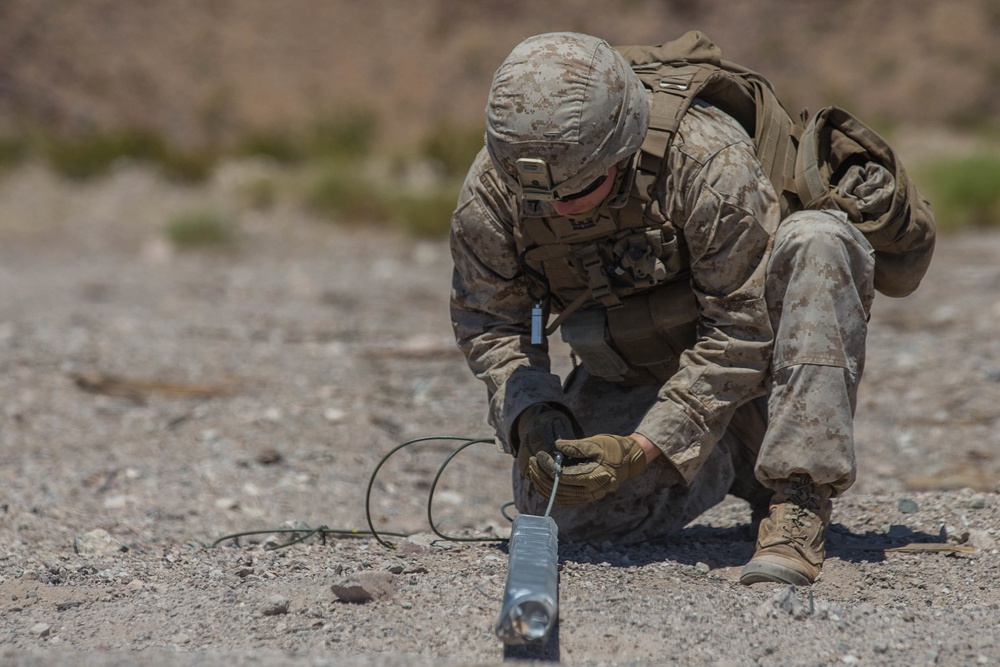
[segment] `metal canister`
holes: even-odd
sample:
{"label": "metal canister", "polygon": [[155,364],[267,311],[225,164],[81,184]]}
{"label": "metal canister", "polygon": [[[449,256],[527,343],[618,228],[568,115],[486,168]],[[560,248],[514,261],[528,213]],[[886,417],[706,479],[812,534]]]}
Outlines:
{"label": "metal canister", "polygon": [[502,607],[495,630],[496,634],[505,644],[512,645],[544,643],[556,622],[558,614],[558,531],[556,523],[551,517],[522,514],[514,518],[509,546],[508,571]]}

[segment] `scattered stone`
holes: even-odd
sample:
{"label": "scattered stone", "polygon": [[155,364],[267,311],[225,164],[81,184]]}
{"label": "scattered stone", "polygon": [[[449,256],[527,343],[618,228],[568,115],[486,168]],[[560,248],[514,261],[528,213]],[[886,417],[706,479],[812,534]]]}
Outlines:
{"label": "scattered stone", "polygon": [[282,453],[273,448],[266,448],[257,453],[256,462],[262,465],[275,465],[281,463],[283,459]]}
{"label": "scattered stone", "polygon": [[31,635],[39,639],[49,637],[51,630],[49,625],[45,623],[38,623],[33,626],[30,630]]}
{"label": "scattered stone", "polygon": [[382,569],[391,573],[395,575],[403,573],[405,566],[401,563],[391,563],[391,562],[384,565]]}
{"label": "scattered stone", "polygon": [[216,500],[215,505],[216,508],[222,510],[234,510],[239,509],[239,501],[233,498],[224,497]]}
{"label": "scattered stone", "polygon": [[132,579],[125,587],[126,590],[132,592],[138,592],[144,589],[144,584],[141,580],[137,579]]}
{"label": "scattered stone", "polygon": [[290,600],[284,596],[278,595],[272,595],[266,599],[261,608],[262,615],[267,616],[274,616],[287,614],[290,606]]}
{"label": "scattered stone", "polygon": [[79,601],[70,601],[66,602],[60,603],[56,606],[57,611],[61,612],[69,610],[69,609],[81,606],[82,603]]}
{"label": "scattered stone", "polygon": [[393,573],[386,571],[362,571],[331,586],[334,595],[341,601],[355,603],[364,603],[369,601],[386,599],[394,595],[395,583]]}
{"label": "scattered stone", "polygon": [[1000,544],[997,539],[997,537],[988,530],[976,529],[968,529],[968,535],[967,544],[983,551],[997,548]]}
{"label": "scattered stone", "polygon": [[128,547],[114,538],[106,531],[102,529],[96,529],[74,538],[74,551],[79,555],[104,555],[127,551]]}
{"label": "scattered stone", "polygon": [[419,533],[411,535],[403,542],[398,546],[397,551],[402,555],[415,555],[431,553],[435,548],[440,546],[440,538],[432,533]]}
{"label": "scattered stone", "polygon": [[919,510],[919,505],[914,501],[910,499],[901,499],[898,504],[898,508],[901,513],[906,514],[916,514]]}
{"label": "scattered stone", "polygon": [[967,529],[963,529],[949,525],[945,527],[945,534],[948,542],[952,544],[958,544],[960,545],[965,544],[969,541],[970,533]]}
{"label": "scattered stone", "polygon": [[976,494],[965,503],[967,508],[974,509],[985,509],[988,505],[986,497],[982,494]]}
{"label": "scattered stone", "polygon": [[327,422],[335,424],[344,421],[346,414],[344,410],[336,408],[326,408],[323,413],[323,417]]}
{"label": "scattered stone", "polygon": [[856,614],[859,616],[871,616],[877,614],[877,609],[871,604],[866,602],[858,605],[856,609]]}
{"label": "scattered stone", "polygon": [[707,575],[711,570],[710,566],[706,563],[702,562],[697,562],[695,568],[699,573]]}
{"label": "scattered stone", "polygon": [[801,620],[813,614],[814,608],[811,592],[807,602],[803,602],[796,594],[795,586],[790,586],[779,591],[770,599],[761,604],[758,608],[758,615],[763,617],[770,616],[778,616],[784,614],[790,615],[797,620]]}

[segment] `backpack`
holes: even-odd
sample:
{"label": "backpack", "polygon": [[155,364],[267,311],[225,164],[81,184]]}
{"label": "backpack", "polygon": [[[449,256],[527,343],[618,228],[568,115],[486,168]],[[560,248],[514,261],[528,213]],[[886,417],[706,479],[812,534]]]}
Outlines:
{"label": "backpack", "polygon": [[904,296],[915,290],[929,265],[935,241],[934,218],[929,203],[919,194],[888,142],[845,110],[827,106],[810,117],[804,112],[794,119],[779,101],[770,82],[758,73],[723,59],[719,48],[700,32],[692,30],[678,39],[655,46],[616,47],[644,83],[652,97],[650,125],[641,152],[640,165],[657,174],[644,196],[647,211],[664,205],[663,178],[658,177],[667,166],[669,148],[682,119],[696,97],[718,107],[738,121],[750,135],[759,161],[780,199],[782,217],[801,209],[833,209],[842,211],[861,230],[876,251],[875,288],[888,296]]}

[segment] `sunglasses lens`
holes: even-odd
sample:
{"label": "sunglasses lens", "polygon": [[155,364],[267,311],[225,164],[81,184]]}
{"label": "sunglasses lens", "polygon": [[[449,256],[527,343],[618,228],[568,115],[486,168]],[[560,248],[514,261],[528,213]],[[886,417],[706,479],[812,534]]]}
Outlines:
{"label": "sunglasses lens", "polygon": [[573,194],[558,198],[557,201],[566,202],[576,200],[586,196],[598,189],[604,183],[607,178],[607,174],[603,174],[585,188]]}

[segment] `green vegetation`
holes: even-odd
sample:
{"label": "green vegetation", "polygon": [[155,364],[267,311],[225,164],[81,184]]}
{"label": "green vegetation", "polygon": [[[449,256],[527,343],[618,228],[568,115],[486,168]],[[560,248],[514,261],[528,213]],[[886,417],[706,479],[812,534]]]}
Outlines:
{"label": "green vegetation", "polygon": [[951,230],[967,226],[1000,226],[1000,154],[982,154],[965,158],[948,161],[943,161],[914,172],[914,179],[921,191],[931,202],[938,226],[942,230]]}
{"label": "green vegetation", "polygon": [[0,136],[0,170],[5,168],[14,166],[26,158],[28,154],[28,149],[27,142],[20,138],[9,136]]}
{"label": "green vegetation", "polygon": [[256,131],[238,142],[234,151],[237,155],[259,156],[268,158],[287,165],[299,164],[309,160],[342,160],[363,157],[371,153],[377,133],[378,123],[374,114],[363,110],[351,110],[334,114],[317,122],[304,131]]}
{"label": "green vegetation", "polygon": [[449,177],[460,177],[464,176],[475,157],[484,144],[484,128],[480,127],[456,130],[446,125],[439,125],[428,133],[421,145],[421,155],[439,165]]}
{"label": "green vegetation", "polygon": [[176,215],[167,222],[165,229],[167,237],[176,247],[186,249],[205,247],[215,247],[232,245],[236,239],[234,227],[222,216],[215,211],[207,210],[193,210]]}
{"label": "green vegetation", "polygon": [[450,227],[450,221],[458,196],[458,187],[441,187],[417,194],[405,194],[397,197],[393,203],[397,215],[396,222],[407,233],[424,237],[435,237],[445,235]]}
{"label": "green vegetation", "polygon": [[458,195],[459,184],[453,181],[425,189],[395,191],[385,186],[379,186],[369,178],[353,170],[351,165],[341,163],[327,166],[310,186],[306,195],[306,201],[312,209],[341,223],[390,224],[412,234],[420,236],[440,236],[447,232]]}
{"label": "green vegetation", "polygon": [[[196,185],[209,179],[219,161],[227,155],[263,157],[292,169],[293,181],[262,178],[246,184],[239,193],[247,206],[260,210],[272,206],[282,197],[294,191],[288,186],[304,176],[309,179],[304,194],[305,205],[339,223],[353,224],[362,222],[394,226],[414,235],[435,236],[446,234],[464,175],[483,144],[483,127],[458,128],[442,122],[406,152],[375,154],[380,124],[375,114],[360,108],[332,114],[301,130],[255,131],[232,143],[195,150],[178,150],[159,134],[141,128],[92,133],[71,138],[39,133],[30,140],[0,138],[0,169],[35,154],[43,158],[59,174],[73,180],[89,180],[106,174],[119,159],[147,162],[173,182]],[[235,238],[233,226],[211,211],[196,211],[179,215],[167,223],[165,233],[178,248],[231,244]],[[378,176],[374,165],[388,164]]]}
{"label": "green vegetation", "polygon": [[107,172],[117,160],[125,158],[150,162],[156,164],[167,178],[178,182],[189,183],[203,182],[210,174],[218,156],[208,151],[180,151],[170,148],[159,134],[135,128],[106,133],[94,133],[71,139],[67,139],[51,136],[41,140],[42,152],[49,163],[57,173],[74,180],[84,180],[94,178]]}
{"label": "green vegetation", "polygon": [[96,133],[69,140],[58,141],[51,138],[45,145],[46,156],[52,167],[59,173],[69,178],[79,180],[90,178],[107,171],[115,161],[121,158],[128,158],[146,160],[157,160],[166,155],[167,151],[165,144],[159,136],[142,130],[124,130],[111,133]]}

